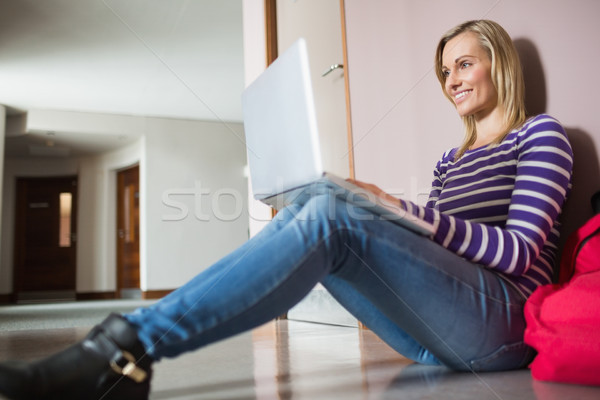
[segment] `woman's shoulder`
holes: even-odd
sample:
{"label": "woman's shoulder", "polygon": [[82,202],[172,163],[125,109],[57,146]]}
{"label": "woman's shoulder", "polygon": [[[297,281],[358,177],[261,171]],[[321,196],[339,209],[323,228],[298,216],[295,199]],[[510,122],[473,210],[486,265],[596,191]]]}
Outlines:
{"label": "woman's shoulder", "polygon": [[523,125],[519,128],[515,129],[513,132],[520,136],[527,136],[531,135],[535,133],[546,132],[557,132],[562,135],[565,135],[565,130],[561,123],[555,118],[547,114],[538,114],[527,119]]}
{"label": "woman's shoulder", "polygon": [[513,136],[512,144],[522,151],[528,148],[539,146],[547,146],[558,147],[570,151],[570,143],[565,129],[559,120],[547,114],[539,114],[528,119],[522,126],[522,127],[511,132]]}
{"label": "woman's shoulder", "polygon": [[458,147],[454,147],[445,151],[442,156],[439,160],[437,166],[439,168],[443,166],[447,166],[448,162],[454,161],[455,155],[458,150]]}

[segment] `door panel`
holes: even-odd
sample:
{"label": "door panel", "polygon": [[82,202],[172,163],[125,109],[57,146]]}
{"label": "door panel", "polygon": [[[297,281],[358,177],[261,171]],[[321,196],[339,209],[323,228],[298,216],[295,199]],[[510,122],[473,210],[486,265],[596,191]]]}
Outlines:
{"label": "door panel", "polygon": [[65,178],[18,178],[17,183],[17,201],[15,235],[14,284],[14,291],[18,299],[32,292],[75,291],[76,275],[76,217],[77,177],[67,177]]}
{"label": "door panel", "polygon": [[350,176],[351,154],[349,150],[348,139],[345,78],[343,68],[336,69],[325,76],[321,75],[333,65],[344,65],[342,20],[340,2],[335,0],[319,1],[300,1],[278,0],[276,4],[278,52],[282,53],[300,37],[306,38],[316,110],[322,156],[324,169],[343,177]]}
{"label": "door panel", "polygon": [[139,167],[137,166],[118,172],[117,177],[117,280],[118,297],[123,297],[123,290],[140,288],[139,251]]}

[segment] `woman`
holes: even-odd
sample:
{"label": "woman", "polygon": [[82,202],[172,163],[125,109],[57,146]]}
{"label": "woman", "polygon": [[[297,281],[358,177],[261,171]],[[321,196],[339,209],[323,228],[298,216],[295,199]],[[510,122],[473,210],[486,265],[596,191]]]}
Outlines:
{"label": "woman", "polygon": [[95,397],[144,399],[148,397],[152,363],[164,357],[172,357],[257,326],[290,309],[320,281],[337,300],[399,353],[419,363],[447,366],[462,371],[489,371],[522,368],[532,360],[533,351],[523,343],[523,306],[528,296],[539,285],[550,283],[558,235],[558,217],[566,197],[571,176],[572,154],[563,127],[547,114],[525,120],[523,80],[517,54],[508,34],[496,23],[484,20],[467,22],[448,32],[439,42],[434,65],[445,95],[454,105],[465,123],[466,135],[463,145],[444,154],[434,170],[433,188],[426,208],[393,198],[373,185],[358,183],[375,194],[396,202],[417,217],[433,223],[437,231],[430,239],[378,218],[328,194],[313,197],[305,206],[292,205],[279,213],[261,233],[176,291],[150,307],[122,316],[113,314],[91,332],[84,341],[52,357],[33,364],[6,363],[0,366],[0,391],[17,399]]}

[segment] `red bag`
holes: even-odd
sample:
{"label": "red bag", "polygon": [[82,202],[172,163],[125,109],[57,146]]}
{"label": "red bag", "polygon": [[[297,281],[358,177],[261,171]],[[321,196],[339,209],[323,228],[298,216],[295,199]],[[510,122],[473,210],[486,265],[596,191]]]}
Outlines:
{"label": "red bag", "polygon": [[564,247],[561,259],[559,283],[566,283],[574,273],[578,274],[600,270],[600,214],[597,214],[581,227],[570,235]]}
{"label": "red bag", "polygon": [[525,306],[525,315],[527,326],[525,333],[525,342],[537,350],[538,354],[530,366],[534,378],[539,380],[594,385],[600,385],[600,215],[596,215],[570,236],[565,247],[561,264],[561,284],[540,286],[530,297]]}

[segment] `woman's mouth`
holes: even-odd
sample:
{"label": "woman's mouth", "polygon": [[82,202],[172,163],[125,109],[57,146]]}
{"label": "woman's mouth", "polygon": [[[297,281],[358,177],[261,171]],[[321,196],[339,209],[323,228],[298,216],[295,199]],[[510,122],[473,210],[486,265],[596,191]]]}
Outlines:
{"label": "woman's mouth", "polygon": [[463,99],[466,98],[464,97],[473,91],[471,90],[466,90],[454,95],[455,102],[459,102]]}

